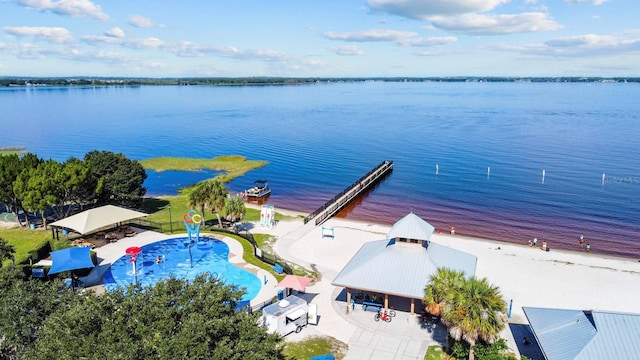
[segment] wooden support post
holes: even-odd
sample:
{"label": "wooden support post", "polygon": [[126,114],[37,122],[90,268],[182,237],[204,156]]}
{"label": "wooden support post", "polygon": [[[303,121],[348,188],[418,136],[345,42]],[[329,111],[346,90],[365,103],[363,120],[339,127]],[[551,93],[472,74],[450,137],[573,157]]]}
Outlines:
{"label": "wooden support post", "polygon": [[389,308],[388,304],[388,300],[389,298],[388,294],[385,293],[384,296],[385,296],[384,303],[384,308],[387,309]]}
{"label": "wooden support post", "polygon": [[351,292],[349,288],[345,288],[347,292],[346,310],[346,314],[349,314],[349,308],[351,304]]}
{"label": "wooden support post", "polygon": [[415,299],[413,298],[411,298],[410,312],[410,316],[411,315],[415,314]]}

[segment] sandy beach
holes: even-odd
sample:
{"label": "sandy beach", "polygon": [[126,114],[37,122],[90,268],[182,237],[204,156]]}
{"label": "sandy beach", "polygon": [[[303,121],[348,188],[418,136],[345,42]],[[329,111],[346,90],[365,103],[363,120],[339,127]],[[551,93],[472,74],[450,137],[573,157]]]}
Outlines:
{"label": "sandy beach", "polygon": [[[637,260],[577,251],[555,250],[551,246],[550,251],[543,251],[539,248],[465,236],[434,233],[431,241],[477,256],[476,277],[485,277],[493,284],[499,287],[507,304],[512,302],[511,323],[527,323],[522,306],[640,313],[640,304],[637,300],[640,295],[640,264]],[[280,222],[271,230],[255,228],[254,232],[271,233],[279,238],[274,249],[283,256],[303,266],[315,265],[322,273],[337,274],[365,242],[383,239],[390,226],[335,218],[331,218],[324,225],[334,227],[335,239],[321,238],[321,227],[311,227],[309,232],[299,231],[303,226],[302,220],[288,220]],[[276,208],[278,212],[290,215],[300,215],[300,213]]]}

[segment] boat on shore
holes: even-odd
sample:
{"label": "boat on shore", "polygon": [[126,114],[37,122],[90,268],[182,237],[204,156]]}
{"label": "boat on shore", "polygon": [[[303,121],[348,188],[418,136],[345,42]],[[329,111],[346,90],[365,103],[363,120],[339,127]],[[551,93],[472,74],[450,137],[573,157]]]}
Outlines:
{"label": "boat on shore", "polygon": [[266,180],[258,180],[254,182],[254,187],[244,190],[244,195],[246,199],[253,199],[265,197],[271,193],[271,190]]}

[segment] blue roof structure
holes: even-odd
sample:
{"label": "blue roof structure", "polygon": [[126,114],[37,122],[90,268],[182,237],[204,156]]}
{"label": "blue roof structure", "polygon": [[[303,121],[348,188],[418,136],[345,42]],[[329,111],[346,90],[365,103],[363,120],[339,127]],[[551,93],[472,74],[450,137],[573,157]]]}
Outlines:
{"label": "blue roof structure", "polygon": [[[399,220],[386,236],[391,239],[366,242],[334,279],[332,285],[412,298],[424,298],[424,289],[428,282],[431,275],[435,274],[438,267],[446,267],[464,272],[468,276],[475,276],[476,260],[475,256],[427,240],[435,228],[412,213]],[[421,240],[421,243],[399,243],[396,238]]]}
{"label": "blue roof structure", "polygon": [[529,323],[543,354],[547,360],[563,360],[567,359],[584,360],[608,359],[627,360],[640,358],[640,314],[594,311],[523,307]]}
{"label": "blue roof structure", "polygon": [[65,271],[80,269],[90,268],[94,267],[91,257],[89,247],[71,247],[51,252],[52,261],[52,265],[48,273],[49,275]]}

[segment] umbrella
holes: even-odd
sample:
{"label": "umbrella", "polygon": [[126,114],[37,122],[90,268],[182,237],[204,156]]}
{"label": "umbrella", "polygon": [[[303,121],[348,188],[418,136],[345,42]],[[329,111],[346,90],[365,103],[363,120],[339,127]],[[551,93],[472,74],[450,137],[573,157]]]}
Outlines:
{"label": "umbrella", "polygon": [[280,287],[289,288],[303,292],[304,292],[306,287],[313,279],[307,277],[295,275],[286,275],[284,279],[279,282],[276,286]]}
{"label": "umbrella", "polygon": [[53,274],[67,271],[94,267],[93,261],[92,261],[89,247],[73,247],[51,252],[52,264],[48,274]]}

